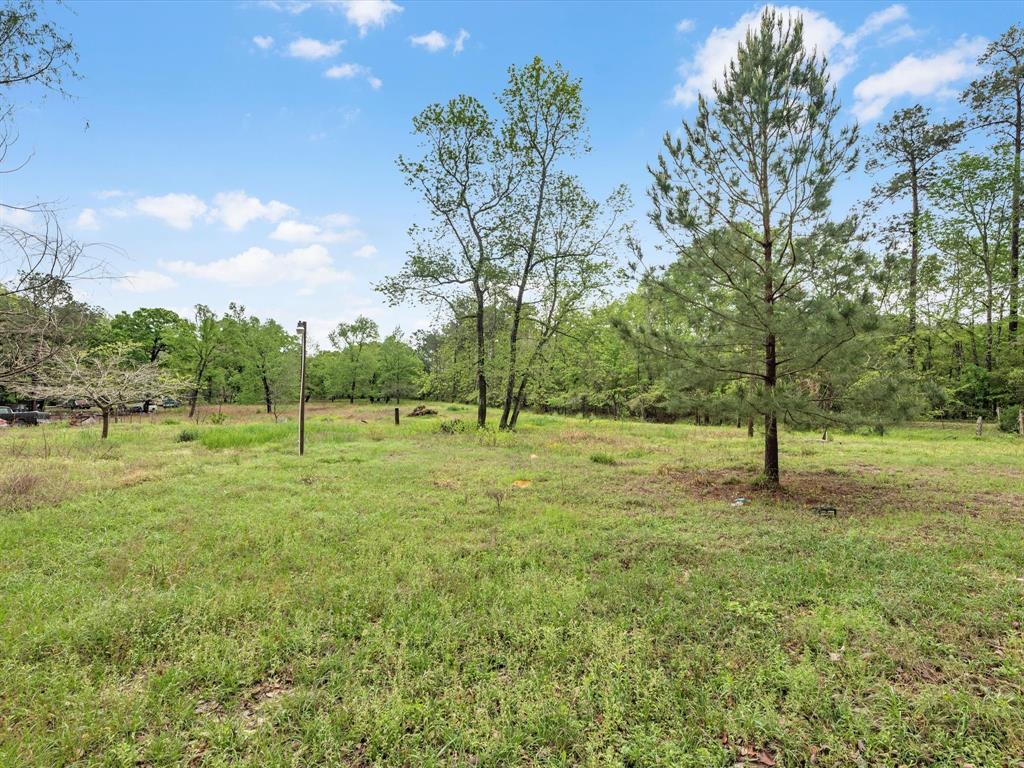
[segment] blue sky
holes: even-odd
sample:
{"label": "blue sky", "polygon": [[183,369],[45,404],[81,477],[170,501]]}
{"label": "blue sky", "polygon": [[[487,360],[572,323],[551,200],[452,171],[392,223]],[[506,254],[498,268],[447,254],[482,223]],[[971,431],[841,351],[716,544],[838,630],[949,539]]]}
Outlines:
{"label": "blue sky", "polygon": [[[307,318],[313,338],[323,340],[332,325],[364,312],[388,331],[399,324],[408,332],[429,324],[432,313],[421,307],[388,308],[370,285],[401,266],[407,246],[406,228],[426,215],[395,169],[396,155],[415,152],[410,119],[427,104],[467,92],[488,102],[503,85],[506,67],[540,55],[582,78],[590,117],[592,152],[572,166],[596,197],[625,182],[632,190],[638,220],[646,213],[647,165],[656,159],[662,135],[693,114],[693,99],[720,71],[742,32],[763,5],[748,3],[491,3],[375,1],[316,3],[280,2],[168,3],[77,2],[48,11],[76,40],[83,79],[71,84],[74,100],[19,94],[17,157],[32,157],[25,169],[0,178],[0,201],[17,204],[38,200],[58,201],[69,230],[80,239],[114,246],[94,252],[105,260],[111,279],[86,284],[86,297],[111,311],[161,305],[183,312],[199,301],[223,312],[232,300],[288,326]],[[894,109],[920,100],[941,115],[957,113],[956,92],[971,78],[974,60],[984,44],[1024,17],[1020,3],[844,3],[781,5],[803,10],[808,37],[834,63],[846,120],[859,119],[866,135]],[[835,204],[847,208],[866,194],[871,182],[860,174],[841,184]]]}

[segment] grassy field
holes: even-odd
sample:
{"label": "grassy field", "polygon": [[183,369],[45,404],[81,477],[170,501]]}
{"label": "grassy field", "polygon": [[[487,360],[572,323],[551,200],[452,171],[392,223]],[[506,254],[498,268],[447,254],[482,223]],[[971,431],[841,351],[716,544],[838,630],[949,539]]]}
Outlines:
{"label": "grassy field", "polygon": [[[441,415],[391,423],[390,408],[311,406],[306,457],[296,456],[295,423],[274,424],[254,409],[229,409],[227,423],[191,425],[161,416],[146,424],[115,424],[105,445],[94,428],[10,429],[0,440],[0,766],[734,766],[1020,766],[1024,754],[1024,440],[990,431],[979,440],[968,425],[917,427],[882,436],[783,434],[784,493],[771,495],[755,487],[761,444],[737,429],[526,416],[518,433],[440,432],[440,421],[474,416],[466,406],[439,406]],[[837,507],[835,518],[810,511],[825,504]]]}

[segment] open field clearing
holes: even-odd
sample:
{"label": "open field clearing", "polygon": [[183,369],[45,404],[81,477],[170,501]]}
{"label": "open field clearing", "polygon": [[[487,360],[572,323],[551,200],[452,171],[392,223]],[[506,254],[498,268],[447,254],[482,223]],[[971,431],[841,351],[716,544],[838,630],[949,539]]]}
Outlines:
{"label": "open field clearing", "polygon": [[[4,474],[0,491],[0,764],[43,766],[500,766],[506,765],[755,766],[1018,766],[1024,751],[1024,440],[992,431],[977,440],[970,425],[908,427],[883,438],[785,433],[782,443],[783,492],[771,494],[751,485],[760,468],[760,441],[735,428],[658,425],[524,415],[518,433],[440,432],[440,421],[474,418],[468,406],[437,406],[441,415],[392,423],[390,407],[311,405],[305,458],[295,453],[295,422],[275,424],[252,408],[231,408],[225,425],[176,423],[114,424],[105,445],[94,428],[45,427],[7,430],[0,438]],[[813,513],[812,506],[835,506],[836,516]]]}

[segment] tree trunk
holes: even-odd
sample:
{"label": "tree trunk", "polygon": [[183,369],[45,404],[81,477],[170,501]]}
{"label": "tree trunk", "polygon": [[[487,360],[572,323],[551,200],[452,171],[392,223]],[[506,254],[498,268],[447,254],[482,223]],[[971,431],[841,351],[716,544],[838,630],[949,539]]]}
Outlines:
{"label": "tree trunk", "polygon": [[484,300],[483,293],[477,288],[476,295],[477,301],[476,324],[476,335],[477,357],[476,364],[478,399],[477,424],[480,429],[486,425],[487,407],[487,385],[485,371],[486,350],[485,345],[484,310]]}
{"label": "tree trunk", "polygon": [[776,342],[774,334],[769,334],[765,343],[765,360],[766,374],[765,379],[766,393],[769,405],[765,417],[764,470],[765,481],[772,486],[779,486],[780,478],[777,414],[774,403],[774,392],[776,384],[777,363],[776,358]]}
{"label": "tree trunk", "polygon": [[912,211],[910,224],[911,246],[911,254],[908,284],[908,357],[911,368],[915,366],[916,348],[918,285],[919,251],[919,221],[920,211],[918,170],[916,164],[911,162],[911,183]]}
{"label": "tree trunk", "polygon": [[515,387],[518,345],[518,332],[520,327],[524,297],[529,278],[532,271],[540,223],[545,197],[548,167],[545,162],[541,168],[541,174],[537,198],[535,202],[535,209],[530,242],[528,247],[514,307],[509,339],[509,368],[502,414],[499,428],[504,429],[509,428],[509,418],[513,405]]}
{"label": "tree trunk", "polygon": [[108,437],[109,427],[109,409],[102,409],[102,424],[101,439],[105,439]]}
{"label": "tree trunk", "polygon": [[994,365],[993,356],[993,320],[992,316],[993,294],[993,279],[990,271],[986,276],[986,289],[987,293],[986,300],[986,370],[991,373]]}
{"label": "tree trunk", "polygon": [[516,396],[513,410],[509,425],[509,429],[515,429],[517,424],[520,412],[525,401],[525,392],[527,384],[527,377],[525,374],[520,380],[518,391]]}
{"label": "tree trunk", "polygon": [[748,438],[753,438],[755,434],[755,429],[754,418],[753,414],[749,414],[747,420],[747,432]]}
{"label": "tree trunk", "polygon": [[[764,276],[764,292],[763,296],[766,334],[764,342],[764,362],[765,370],[764,379],[767,408],[765,415],[764,464],[763,470],[765,484],[776,488],[780,482],[777,412],[775,402],[775,389],[777,381],[777,359],[776,338],[773,326],[775,292],[774,285],[773,241],[772,237],[770,195],[768,186],[769,174],[767,150],[761,159],[761,169],[760,188],[762,204],[762,237]],[[763,137],[764,147],[768,141]]]}
{"label": "tree trunk", "polygon": [[193,418],[195,414],[197,405],[198,393],[198,388],[193,388],[190,394],[189,401],[190,399],[189,419]]}
{"label": "tree trunk", "polygon": [[1020,224],[1022,211],[1021,190],[1021,177],[1022,133],[1024,133],[1024,120],[1021,94],[1017,93],[1013,148],[1013,171],[1011,205],[1010,274],[1009,297],[1009,316],[1008,337],[1012,345],[1018,330],[1019,295],[1020,287]]}
{"label": "tree trunk", "polygon": [[272,413],[273,405],[271,391],[267,378],[263,376],[262,381],[264,392],[266,411],[268,414]]}

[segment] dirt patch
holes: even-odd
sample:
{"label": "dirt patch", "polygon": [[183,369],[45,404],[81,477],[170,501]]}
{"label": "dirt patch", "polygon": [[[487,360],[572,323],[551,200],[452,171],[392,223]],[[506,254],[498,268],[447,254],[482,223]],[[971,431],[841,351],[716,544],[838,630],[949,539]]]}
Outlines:
{"label": "dirt patch", "polygon": [[158,478],[158,472],[145,467],[135,467],[125,472],[121,477],[120,485],[123,487],[130,487]]}
{"label": "dirt patch", "polygon": [[[286,671],[256,683],[244,691],[239,700],[237,712],[242,721],[243,729],[249,733],[258,729],[267,719],[265,710],[272,703],[290,694],[294,689],[290,672]],[[199,701],[193,712],[204,719],[223,720],[233,713],[222,703],[213,698]]]}
{"label": "dirt patch", "polygon": [[686,498],[732,504],[739,499],[745,500],[738,508],[756,502],[767,502],[806,509],[836,508],[836,516],[865,515],[903,511],[910,512],[928,511],[972,516],[991,515],[1004,520],[1024,520],[1024,494],[992,491],[965,493],[925,479],[910,483],[907,477],[885,479],[879,472],[864,471],[860,466],[854,470],[788,471],[784,473],[781,488],[769,489],[758,484],[756,471],[746,467],[702,469],[664,465],[651,474],[632,476],[627,487],[633,496],[627,503],[632,506],[647,506],[649,501],[660,505]]}
{"label": "dirt patch", "polygon": [[769,489],[760,485],[750,471],[731,468],[695,470],[664,465],[651,475],[634,476],[630,490],[642,495],[651,495],[669,498],[682,495],[701,500],[710,500],[731,503],[740,498],[753,502],[764,501],[808,508],[834,506],[840,516],[918,508],[923,500],[908,489],[885,484],[875,479],[863,479],[847,473],[826,470],[822,472],[790,471],[784,475],[782,488]]}
{"label": "dirt patch", "polygon": [[241,700],[241,715],[245,729],[249,731],[255,730],[266,721],[265,708],[271,703],[288,695],[294,688],[290,674],[284,673],[280,675],[269,678],[251,687],[243,696]]}

